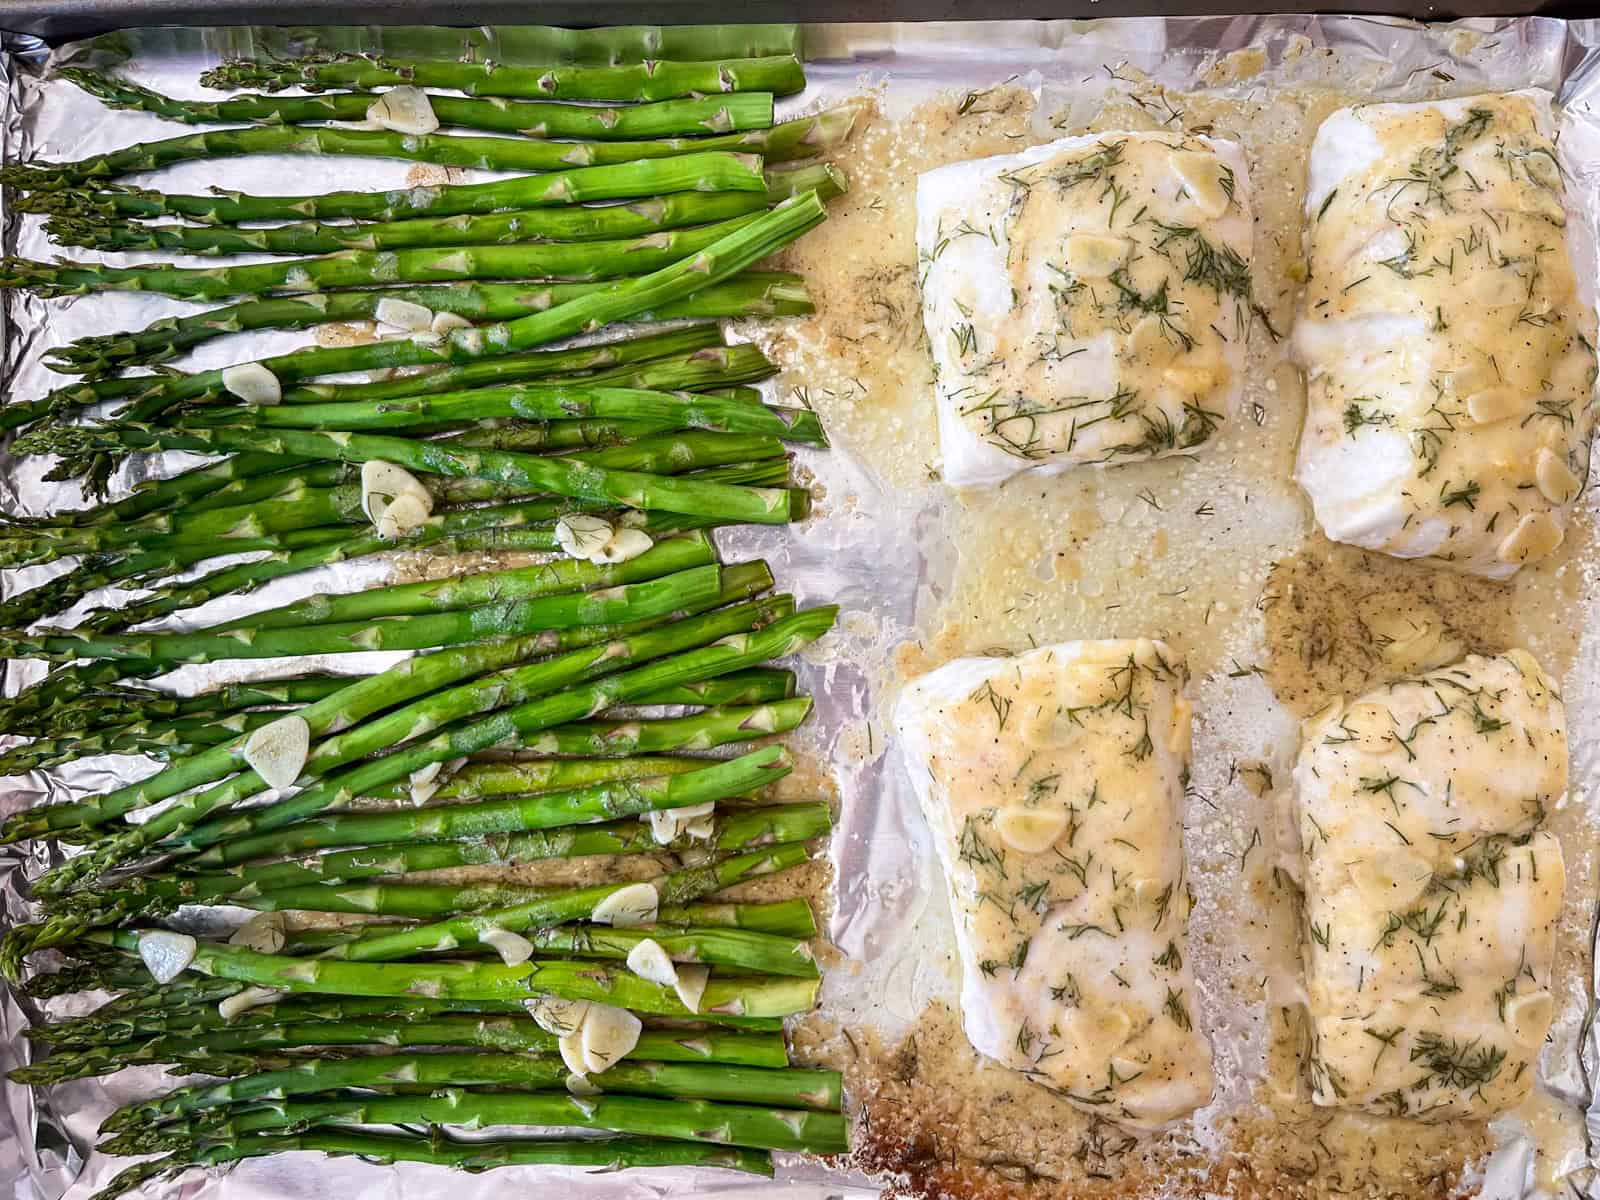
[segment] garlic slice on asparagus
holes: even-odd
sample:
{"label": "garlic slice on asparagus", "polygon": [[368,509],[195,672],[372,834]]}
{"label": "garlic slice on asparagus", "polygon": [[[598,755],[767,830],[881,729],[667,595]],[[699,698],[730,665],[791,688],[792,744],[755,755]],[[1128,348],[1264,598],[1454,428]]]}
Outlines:
{"label": "garlic slice on asparagus", "polygon": [[417,135],[433,133],[441,126],[427,93],[420,88],[410,85],[401,85],[393,88],[378,97],[367,109],[367,119],[384,129],[404,134]]}
{"label": "garlic slice on asparagus", "polygon": [[590,1006],[591,1001],[544,995],[525,1000],[523,1005],[535,1023],[546,1032],[559,1037],[577,1033],[581,1028]]}
{"label": "garlic slice on asparagus", "polygon": [[363,511],[374,524],[378,536],[388,541],[414,531],[432,515],[433,496],[412,473],[396,464],[382,460],[372,460],[363,464],[361,472],[361,495]]}
{"label": "garlic slice on asparagus", "polygon": [[141,934],[138,943],[139,955],[156,983],[165,985],[184,972],[194,960],[198,950],[198,942],[193,936],[165,930],[151,930]]}
{"label": "garlic slice on asparagus", "polygon": [[557,542],[568,556],[598,564],[615,564],[630,560],[649,550],[654,543],[649,534],[640,529],[627,525],[613,526],[609,521],[591,514],[570,514],[557,521],[556,532]]}
{"label": "garlic slice on asparagus", "polygon": [[282,789],[291,786],[299,776],[309,754],[310,731],[305,719],[291,714],[254,731],[245,743],[243,759],[271,788]]}
{"label": "garlic slice on asparagus", "polygon": [[218,1013],[224,1022],[230,1022],[236,1017],[255,1008],[275,1003],[290,993],[283,990],[256,986],[246,988],[222,1000],[218,1006]]}
{"label": "garlic slice on asparagus", "polygon": [[626,965],[631,972],[641,978],[664,987],[675,987],[677,982],[677,968],[663,947],[652,938],[644,938],[631,948],[626,957]]}
{"label": "garlic slice on asparagus", "polygon": [[629,1010],[594,1002],[585,1018],[580,1037],[581,1052],[587,1073],[601,1073],[631,1052],[637,1044],[642,1030],[642,1021]]}
{"label": "garlic slice on asparagus", "polygon": [[656,809],[648,814],[653,839],[657,844],[664,845],[671,843],[686,832],[691,832],[695,822],[713,814],[715,810],[715,802],[709,801],[701,804],[669,809]]}
{"label": "garlic slice on asparagus", "polygon": [[532,957],[534,946],[529,940],[512,931],[501,928],[493,928],[479,932],[479,940],[496,951],[506,966],[517,966],[528,961]]}
{"label": "garlic slice on asparagus", "polygon": [[392,297],[384,297],[377,302],[374,315],[379,323],[410,332],[428,330],[435,318],[434,313],[423,305],[414,302]]}
{"label": "garlic slice on asparagus", "polygon": [[678,998],[690,1012],[698,1013],[709,978],[710,970],[705,965],[676,965],[676,976],[673,986]]}
{"label": "garlic slice on asparagus", "polygon": [[619,928],[632,927],[653,923],[657,916],[659,901],[657,890],[651,883],[644,882],[621,887],[600,901],[591,912],[591,920],[600,924],[606,924]]}
{"label": "garlic slice on asparagus", "polygon": [[279,379],[261,363],[251,362],[228,367],[222,371],[223,387],[248,405],[269,406],[279,404],[282,398],[282,391]]}

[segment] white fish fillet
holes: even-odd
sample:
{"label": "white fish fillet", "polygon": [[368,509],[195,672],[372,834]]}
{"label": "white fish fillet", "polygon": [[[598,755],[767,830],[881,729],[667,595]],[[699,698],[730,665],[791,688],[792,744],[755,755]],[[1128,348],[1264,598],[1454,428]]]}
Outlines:
{"label": "white fish fillet", "polygon": [[1564,883],[1562,847],[1539,823],[1566,791],[1567,749],[1563,703],[1531,654],[1515,650],[1492,658],[1475,657],[1331,706],[1305,724],[1294,780],[1305,897],[1307,991],[1312,1031],[1311,1076],[1315,1103],[1425,1119],[1489,1115],[1517,1105],[1528,1093],[1553,1010],[1550,976]]}
{"label": "white fish fillet", "polygon": [[1307,371],[1308,397],[1296,475],[1328,537],[1401,557],[1431,557],[1475,574],[1504,579],[1555,550],[1588,467],[1595,371],[1592,255],[1583,217],[1568,197],[1552,136],[1549,96],[1531,91],[1416,104],[1377,104],[1338,110],[1321,124],[1311,151],[1307,194],[1309,279],[1293,334],[1294,354]]}
{"label": "white fish fillet", "polygon": [[1022,471],[1131,461],[1189,451],[1205,442],[1238,405],[1249,321],[1252,204],[1246,160],[1236,143],[1202,137],[1120,132],[1066,138],[1016,154],[952,164],[918,177],[917,231],[925,323],[934,362],[944,479],[953,486],[992,485]]}
{"label": "white fish fillet", "polygon": [[1190,706],[1183,697],[1184,669],[1161,642],[1127,640],[1065,643],[1013,657],[958,659],[911,683],[897,706],[896,721],[922,808],[934,832],[952,900],[963,973],[961,1004],[964,1028],[975,1049],[1107,1119],[1136,1126],[1158,1127],[1208,1102],[1213,1090],[1212,1062],[1186,944],[1189,896],[1180,813],[1190,754]]}

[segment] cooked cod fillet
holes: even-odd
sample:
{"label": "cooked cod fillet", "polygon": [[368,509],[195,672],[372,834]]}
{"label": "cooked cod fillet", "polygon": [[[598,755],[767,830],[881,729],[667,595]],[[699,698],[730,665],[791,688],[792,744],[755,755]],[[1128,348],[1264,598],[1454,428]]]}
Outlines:
{"label": "cooked cod fillet", "polygon": [[965,1032],[975,1049],[1105,1118],[1134,1126],[1159,1126],[1208,1103],[1213,1087],[1211,1051],[1205,1036],[1185,940],[1189,908],[1180,813],[1190,755],[1190,706],[1183,697],[1184,669],[1163,644],[1147,640],[1069,642],[1013,657],[959,659],[913,682],[897,704],[896,726],[912,769],[914,786],[937,843],[952,900],[963,974],[961,1004]]}
{"label": "cooked cod fillet", "polygon": [[1203,137],[1123,132],[1071,137],[1015,154],[953,164],[918,177],[917,232],[926,330],[933,355],[944,479],[953,486],[988,485],[1030,468],[1054,473],[1081,464],[1111,464],[1189,451],[1207,441],[1238,404],[1250,314],[1251,196],[1246,161],[1237,144]]}
{"label": "cooked cod fillet", "polygon": [[1305,724],[1294,780],[1305,891],[1306,975],[1312,1031],[1311,1076],[1315,1103],[1427,1119],[1488,1115],[1514,1106],[1528,1094],[1553,1008],[1550,975],[1565,876],[1560,844],[1539,823],[1566,790],[1567,752],[1563,703],[1538,665],[1524,650],[1489,658],[1477,657],[1331,705]]}
{"label": "cooked cod fillet", "polygon": [[1433,557],[1472,573],[1501,579],[1555,551],[1587,472],[1595,374],[1594,260],[1583,218],[1570,203],[1552,137],[1553,123],[1547,95],[1533,91],[1415,104],[1377,104],[1339,110],[1321,124],[1311,151],[1307,194],[1309,279],[1293,334],[1293,352],[1307,372],[1308,399],[1296,474],[1329,538],[1402,557]]}

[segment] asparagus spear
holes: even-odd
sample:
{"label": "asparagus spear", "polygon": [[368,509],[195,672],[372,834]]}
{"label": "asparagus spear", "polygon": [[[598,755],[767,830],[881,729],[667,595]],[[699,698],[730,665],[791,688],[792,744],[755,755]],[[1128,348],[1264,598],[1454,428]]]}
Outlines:
{"label": "asparagus spear", "polygon": [[[458,449],[444,443],[339,431],[188,428],[176,433],[161,429],[132,431],[109,427],[62,427],[48,443],[54,447],[136,445],[216,453],[261,450],[360,463],[375,460],[390,461],[416,472],[482,479],[608,505],[714,518],[729,523],[783,524],[806,517],[810,494],[796,489],[750,487],[598,467],[568,458],[547,458],[522,453],[484,449]],[[44,439],[29,444],[42,448]]]}
{"label": "asparagus spear", "polygon": [[[777,369],[752,345],[715,346],[720,334],[711,326],[674,330],[669,334],[565,350],[529,352],[429,369],[424,373],[364,384],[311,384],[283,390],[283,402],[291,404],[395,398],[504,382],[574,376],[590,383],[607,382],[636,387],[695,390],[766,378]],[[117,383],[125,398],[138,401],[152,388],[151,377],[141,376],[58,389],[49,407],[59,412],[75,407],[72,396],[87,400],[107,383]],[[226,396],[220,370],[186,378],[185,392],[193,404]],[[157,383],[149,394],[159,396],[169,385]],[[651,343],[637,351],[631,349],[634,341]],[[667,343],[669,336],[685,344],[681,348]]]}
{"label": "asparagus spear", "polygon": [[[510,321],[452,333],[441,347],[424,346],[414,341],[387,342],[361,347],[305,351],[264,360],[263,365],[282,381],[298,380],[325,373],[435,363],[450,363],[511,354],[632,317],[729,279],[763,257],[782,248],[824,219],[821,202],[813,192],[786,202],[702,252],[649,275],[607,287]],[[141,398],[141,402],[171,403],[201,395],[221,381],[199,376],[156,383]]]}
{"label": "asparagus spear", "polygon": [[449,1089],[426,1096],[340,1098],[256,1106],[245,1111],[231,1110],[214,1119],[143,1135],[126,1135],[99,1149],[121,1154],[184,1149],[200,1133],[211,1137],[333,1125],[403,1124],[424,1120],[442,1125],[520,1125],[573,1126],[631,1134],[701,1138],[718,1144],[815,1153],[837,1153],[847,1149],[847,1129],[843,1115],[676,1098],[658,1099],[615,1094],[579,1099],[565,1092],[482,1092]]}
{"label": "asparagus spear", "polygon": [[[349,850],[302,856],[286,862],[245,863],[216,873],[134,877],[96,896],[96,903],[114,898],[128,913],[149,916],[181,903],[216,902],[231,898],[246,900],[259,893],[317,884],[349,883],[378,877],[467,866],[510,865],[554,858],[601,854],[653,853],[662,850],[646,822],[627,820],[604,824],[446,842],[419,842],[396,845],[383,851]],[[708,846],[725,853],[766,844],[804,841],[820,835],[830,826],[826,805],[798,804],[732,811],[719,816]],[[763,928],[763,932],[784,932],[790,925],[779,929]]]}
{"label": "asparagus spear", "polygon": [[185,254],[210,255],[262,253],[290,255],[322,254],[344,250],[388,250],[401,248],[520,244],[545,241],[576,242],[642,237],[653,233],[740,216],[766,208],[766,196],[755,192],[720,192],[703,194],[682,193],[619,205],[565,207],[354,225],[332,225],[313,222],[246,228],[143,224],[65,216],[47,219],[44,231],[57,243],[103,250],[175,250]]}
{"label": "asparagus spear", "polygon": [[815,916],[807,900],[796,898],[790,900],[765,903],[745,903],[706,901],[664,906],[658,910],[658,919],[663,923],[717,926],[774,934],[791,938],[814,938],[817,934]]}
{"label": "asparagus spear", "polygon": [[512,418],[531,420],[591,419],[639,421],[666,429],[698,429],[730,433],[761,434],[794,442],[825,445],[825,436],[815,414],[798,407],[770,407],[686,392],[668,392],[576,382],[570,383],[516,384],[370,402],[226,407],[190,411],[182,419],[186,427],[248,427],[260,430],[280,429],[393,430]]}
{"label": "asparagus spear", "polygon": [[[161,1097],[124,1106],[103,1121],[101,1132],[121,1132],[154,1127],[185,1117],[256,1100],[289,1098],[343,1088],[379,1088],[405,1082],[425,1086],[500,1086],[526,1088],[562,1086],[568,1070],[557,1058],[516,1053],[413,1053],[313,1060],[282,1070],[259,1073],[224,1082],[180,1089]],[[835,1072],[788,1067],[783,1041],[766,1034],[715,1032],[708,1035],[647,1031],[634,1052],[601,1074],[608,1091],[647,1095],[682,1095],[711,1100],[744,1101],[791,1108],[828,1111],[840,1105],[841,1081]]]}
{"label": "asparagus spear", "polygon": [[[303,328],[329,322],[375,319],[377,304],[387,297],[415,303],[436,312],[451,312],[477,320],[509,320],[609,286],[605,284],[507,284],[463,283],[432,287],[325,293],[246,302],[193,315],[161,318],[140,330],[85,337],[46,352],[52,371],[89,374],[135,365],[164,362],[195,346],[232,333],[272,328]],[[701,318],[803,315],[813,310],[801,278],[793,274],[750,272],[636,318],[643,321]],[[26,407],[15,403],[0,408],[0,427],[16,427],[11,410]],[[595,363],[595,367],[617,365],[631,358]],[[575,362],[565,370],[590,369]],[[220,371],[210,386],[220,387]]]}
{"label": "asparagus spear", "polygon": [[433,133],[401,133],[388,130],[281,124],[188,133],[159,141],[139,143],[67,163],[19,163],[0,169],[4,183],[34,189],[67,188],[126,174],[156,170],[179,162],[263,153],[385,157],[483,169],[530,172],[563,170],[568,167],[628,163],[716,149],[763,145],[773,131],[768,127],[709,136],[663,137],[629,140],[609,139],[584,141]]}
{"label": "asparagus spear", "polygon": [[146,516],[155,511],[180,506],[190,508],[231,485],[296,468],[305,469],[312,464],[273,455],[242,455],[201,466],[171,477],[144,480],[135,486],[131,494],[117,502],[58,512],[47,517],[13,523],[25,527],[68,526],[99,523],[118,524]]}
{"label": "asparagus spear", "polygon": [[108,712],[120,723],[234,713],[244,710],[310,703],[324,698],[358,680],[354,676],[309,675],[235,683],[187,697],[145,688],[114,686],[90,688],[82,696],[63,701],[44,713],[15,716],[7,726],[9,732],[35,737],[56,737],[105,725]]}
{"label": "asparagus spear", "polygon": [[79,554],[119,550],[169,548],[184,542],[210,543],[212,555],[228,553],[227,543],[234,539],[253,540],[271,534],[364,519],[359,485],[349,484],[328,488],[290,487],[282,498],[216,509],[158,514],[127,523],[87,525],[68,530],[25,531],[9,536],[0,535],[0,565],[10,566],[47,562]]}
{"label": "asparagus spear", "polygon": [[286,605],[212,625],[212,631],[239,629],[279,629],[474,608],[491,603],[599,593],[593,589],[613,589],[620,585],[670,577],[681,571],[716,564],[717,552],[705,534],[695,533],[662,540],[635,558],[620,563],[602,564],[570,559],[496,571],[484,571],[442,579],[383,586],[349,593],[318,593]]}
{"label": "asparagus spear", "polygon": [[0,182],[19,188],[43,190],[71,188],[132,173],[151,171],[188,161],[266,154],[383,158],[498,171],[557,172],[576,167],[615,165],[717,151],[716,141],[742,149],[748,134],[732,134],[720,139],[668,138],[639,141],[568,141],[447,134],[415,134],[318,126],[258,126],[191,133],[160,141],[136,144],[73,162],[57,163],[24,162],[0,168]]}
{"label": "asparagus spear", "polygon": [[[547,138],[582,138],[611,141],[672,136],[693,136],[769,128],[773,122],[773,97],[765,92],[743,92],[631,105],[604,106],[545,101],[520,102],[433,95],[428,100],[441,125]],[[273,125],[339,121],[364,121],[379,93],[338,93],[310,96],[247,95],[212,101],[178,100],[89,69],[66,67],[60,74],[111,108],[140,110],[190,124],[227,124],[253,122]]]}
{"label": "asparagus spear", "polygon": [[[795,193],[793,179],[752,177],[752,155],[769,164],[825,154],[849,135],[862,108],[847,106],[757,132],[699,139],[677,156],[570,169],[491,183],[293,196],[255,196],[242,193],[179,195],[126,187],[102,191],[36,191],[16,200],[18,211],[104,217],[179,215],[214,223],[341,218],[389,221],[412,217],[484,213],[605,200],[642,199],[684,191],[765,190],[772,201]],[[831,172],[829,190],[844,188],[843,177]]]}
{"label": "asparagus spear", "polygon": [[[747,794],[787,774],[793,765],[779,747],[765,747],[724,763],[650,777],[617,779],[564,790],[464,804],[443,804],[420,809],[345,813],[216,845],[190,859],[187,865],[201,869],[231,865],[259,858],[343,846],[381,846],[425,840],[448,840],[556,828],[641,814]],[[285,902],[280,907],[316,907]]]}
{"label": "asparagus spear", "polygon": [[[350,1024],[370,1018],[413,1022],[465,1016],[488,1025],[491,1038],[508,1017],[526,1017],[524,1006],[516,1002],[453,1002],[408,998],[375,998],[308,996],[289,997],[225,1016],[214,1002],[178,1003],[177,989],[161,989],[162,1003],[111,1011],[115,1001],[84,1016],[32,1026],[23,1035],[56,1048],[81,1049],[154,1038],[199,1039],[214,1031],[302,1024]],[[725,1027],[761,1032],[783,1032],[782,1018],[725,1018],[713,1024],[698,1021],[693,1028],[671,1028],[680,1039],[692,1032],[718,1032]],[[147,970],[118,954],[125,977],[150,987]],[[101,986],[112,974],[103,968],[95,975],[83,975],[87,983],[72,990]],[[780,1043],[769,1065],[784,1066],[785,1057]],[[205,981],[235,988],[242,986],[225,981]],[[741,1061],[750,1061],[741,1051]]]}
{"label": "asparagus spear", "polygon": [[[525,898],[499,908],[393,929],[381,927],[323,951],[323,958],[338,958],[354,962],[394,961],[418,953],[439,953],[482,944],[482,936],[501,929],[520,933],[564,921],[585,920],[598,904],[628,884],[600,884]],[[650,881],[660,901],[668,905],[695,901],[749,874],[778,872],[806,861],[810,857],[803,844],[789,843],[721,860],[705,866],[683,868]],[[381,885],[371,885],[366,889],[381,899]]]}
{"label": "asparagus spear", "polygon": [[296,628],[255,628],[243,623],[221,632],[87,636],[73,631],[52,635],[0,635],[0,653],[17,658],[125,658],[171,665],[249,658],[271,658],[304,654],[356,653],[374,650],[413,650],[549,631],[649,620],[708,602],[723,593],[724,569],[707,565],[594,593],[580,593],[487,604],[472,608],[313,625]]}
{"label": "asparagus spear", "polygon": [[771,1176],[772,1170],[767,1152],[689,1141],[621,1137],[566,1140],[546,1139],[454,1142],[436,1135],[427,1138],[359,1132],[313,1130],[292,1135],[255,1135],[205,1143],[166,1158],[139,1163],[124,1170],[90,1200],[112,1200],[150,1180],[171,1175],[194,1166],[220,1166],[248,1158],[297,1151],[316,1151],[334,1156],[349,1155],[377,1163],[422,1162],[477,1173],[499,1167],[517,1165],[567,1165],[609,1170],[655,1166],[697,1166],[718,1167]]}
{"label": "asparagus spear", "polygon": [[[663,925],[693,925],[773,934],[788,938],[811,938],[817,935],[816,919],[805,899],[764,903],[744,903],[705,901],[663,905],[658,910],[658,921]],[[355,930],[326,929],[291,931],[288,935],[287,952],[295,954],[321,953],[405,928],[416,929],[420,923],[410,918],[392,917],[365,924]],[[799,847],[778,846],[770,862],[774,869],[804,861],[805,857]],[[759,1022],[769,1019],[718,1017],[716,1022],[744,1028],[767,1028]],[[461,954],[460,948],[441,949],[435,947],[421,953]],[[490,952],[479,947],[478,956],[488,957]]]}
{"label": "asparagus spear", "polygon": [[[286,305],[316,309],[315,319],[307,312],[305,324],[313,324],[335,313],[357,319],[376,318],[378,304],[386,298],[433,302],[429,312],[445,312],[463,308],[482,308],[490,291],[500,296],[512,315],[550,308],[551,302],[540,303],[543,294],[518,285],[455,284],[438,287],[374,292],[321,294],[294,300],[265,301],[237,306],[238,310]],[[592,345],[506,356],[516,364],[506,370],[527,369],[529,378],[591,373],[614,367],[635,365],[714,346],[721,340],[720,331],[707,325]],[[51,392],[42,408],[56,414],[83,407],[118,400],[138,402],[153,389],[158,391],[171,382],[171,371],[162,375],[128,376],[75,384]],[[225,394],[221,369],[183,377],[188,400],[211,399]],[[292,382],[304,377],[285,370],[279,374],[280,382]],[[346,313],[342,306],[351,295],[361,301]],[[303,391],[299,398],[327,399],[331,396]],[[593,291],[606,285],[559,285]],[[496,380],[492,374],[479,382]],[[449,368],[433,368],[433,374]]]}
{"label": "asparagus spear", "polygon": [[543,243],[370,251],[342,251],[309,259],[204,268],[182,268],[160,263],[129,267],[63,261],[47,264],[9,258],[0,263],[0,287],[25,287],[47,297],[124,289],[199,300],[282,291],[305,292],[397,282],[439,282],[464,279],[512,279],[547,277],[583,280],[646,275],[696,254],[751,223],[754,215],[748,214],[694,229],[666,231],[641,238],[577,243]]}
{"label": "asparagus spear", "polygon": [[63,738],[37,740],[0,753],[0,775],[13,775],[95,755],[138,754],[166,761],[187,755],[267,725],[284,714],[280,711],[229,714],[214,718],[179,718],[168,721],[131,722],[94,732],[74,732]]}
{"label": "asparagus spear", "polygon": [[[326,957],[307,959],[263,954],[233,946],[200,942],[189,970],[281,990],[375,996],[419,995],[468,999],[529,999],[541,995],[597,1001],[643,1012],[679,1017],[694,1016],[671,989],[623,971],[587,962],[531,959],[515,966],[479,961],[406,962],[350,961]],[[817,980],[780,977],[711,977],[700,1004],[706,1013],[781,1017],[807,1011],[816,1003]],[[88,938],[135,952],[146,929],[91,932]]]}
{"label": "asparagus spear", "polygon": [[567,64],[612,65],[662,59],[700,61],[726,58],[751,58],[800,53],[800,29],[797,25],[723,24],[715,25],[625,26],[574,29],[534,25],[498,26],[486,30],[425,25],[349,28],[262,27],[252,32],[252,45],[258,55],[282,58],[331,53],[357,45],[364,50],[374,45],[389,55],[406,58],[470,61],[490,60],[520,65]]}
{"label": "asparagus spear", "polygon": [[[558,377],[540,356],[564,353],[560,351],[535,351],[432,369],[423,374],[361,384],[309,384],[284,391],[284,403],[353,403],[456,391],[484,386]],[[625,362],[599,366],[582,377],[582,382],[655,389],[701,391],[708,387],[758,381],[768,378],[778,370],[758,347],[748,344],[730,345],[706,345],[636,363]]]}
{"label": "asparagus spear", "polygon": [[330,89],[366,89],[401,84],[452,89],[467,95],[642,102],[697,95],[752,91],[784,96],[804,89],[804,73],[798,59],[788,56],[699,62],[659,61],[596,68],[583,66],[535,68],[440,61],[391,61],[376,57],[331,56],[267,62],[237,60],[222,64],[201,76],[203,86],[232,90],[257,86],[272,93],[290,86],[315,92]]}

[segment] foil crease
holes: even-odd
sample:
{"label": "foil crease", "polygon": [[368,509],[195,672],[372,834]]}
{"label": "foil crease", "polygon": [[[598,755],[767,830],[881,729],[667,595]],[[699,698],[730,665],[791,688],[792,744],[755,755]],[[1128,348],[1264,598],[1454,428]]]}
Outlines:
{"label": "foil crease", "polygon": [[[934,94],[1015,80],[1037,93],[1043,112],[1096,101],[1106,66],[1129,65],[1172,89],[1199,90],[1221,55],[1257,46],[1265,66],[1250,88],[1293,76],[1290,44],[1334,47],[1367,58],[1373,100],[1417,99],[1428,73],[1448,69],[1454,94],[1537,86],[1554,92],[1563,106],[1562,146],[1575,190],[1591,215],[1600,208],[1600,23],[1531,18],[1426,26],[1389,18],[1288,16],[808,26],[808,90],[785,101],[783,113],[810,110],[874,86],[893,115]],[[827,1014],[902,1029],[947,985],[919,959],[918,921],[945,902],[904,768],[892,753],[847,753],[847,735],[878,716],[887,651],[913,632],[953,548],[939,543],[932,514],[890,493],[845,446],[797,459],[836,502],[795,530],[737,529],[720,537],[728,557],[763,556],[802,603],[840,603],[846,615],[837,632],[798,663],[802,688],[818,698],[817,714],[795,737],[831,764],[843,807],[833,843],[838,898],[829,934],[864,970],[831,973],[823,991]],[[316,48],[405,51],[403,28],[280,29],[159,29],[124,32],[57,49],[45,64],[34,47],[12,46],[0,58],[0,158],[68,158],[179,132],[179,126],[146,114],[108,111],[50,72],[64,62],[104,66],[167,94],[203,98],[198,75],[228,55]],[[84,1200],[126,1162],[89,1154],[97,1124],[116,1105],[166,1087],[158,1068],[141,1068],[39,1091],[4,1083],[0,1108],[0,1184],[19,1200]],[[469,1185],[492,1195],[535,1186],[566,1196],[623,1200],[648,1197],[857,1197],[875,1194],[869,1180],[800,1160],[781,1160],[777,1181],[752,1183],[720,1173],[664,1170],[604,1176],[557,1168],[502,1168]],[[90,333],[142,326],[158,316],[208,307],[149,295],[114,293],[46,301],[15,292],[5,294],[0,353],[8,399],[29,400],[64,382],[39,361],[42,350]],[[415,1165],[378,1169],[349,1160],[290,1154],[247,1163],[224,1175],[190,1172],[159,1189],[162,1195],[295,1198],[411,1195],[440,1200],[462,1184],[450,1173]],[[216,182],[265,193],[393,186],[406,180],[408,163],[263,157],[177,165],[158,174],[162,189],[195,192]],[[0,783],[0,813],[104,790],[150,772],[153,763],[102,757]],[[1563,1035],[1544,1055],[1544,1084],[1587,1111],[1591,1145],[1600,1134],[1600,1109],[1592,1105],[1600,1040],[1588,1010],[1557,1016]],[[1574,796],[1584,804],[1600,771],[1600,679],[1591,636],[1573,673],[1579,684],[1571,704]],[[207,606],[206,617],[233,617],[316,592],[369,586],[379,568],[359,564],[326,568]],[[82,503],[71,486],[43,482],[43,467],[0,456],[0,506],[31,515]],[[278,332],[215,340],[173,365],[203,370],[302,346],[304,333]],[[1533,1197],[1531,1149],[1509,1135],[1485,1169],[1482,1195],[1492,1200]],[[25,879],[47,865],[43,850],[0,847],[0,923],[28,919]],[[267,660],[185,668],[160,683],[181,693],[269,673],[278,663]],[[35,1005],[7,990],[0,998],[0,1069],[25,1061],[28,1045],[20,1034]],[[60,253],[42,234],[39,218],[0,212],[4,252],[45,259]],[[491,27],[462,33],[462,54],[515,61],[515,32]],[[308,669],[369,671],[393,657],[353,654],[300,664]],[[114,494],[168,466],[135,457],[113,483]],[[0,683],[10,695],[39,673],[38,664],[7,662]],[[0,572],[1,597],[62,568]],[[72,249],[68,255],[123,264],[168,258],[167,251],[103,255]],[[57,1016],[88,1002],[66,997],[44,1006]],[[1580,1172],[1566,1194],[1600,1197]]]}

